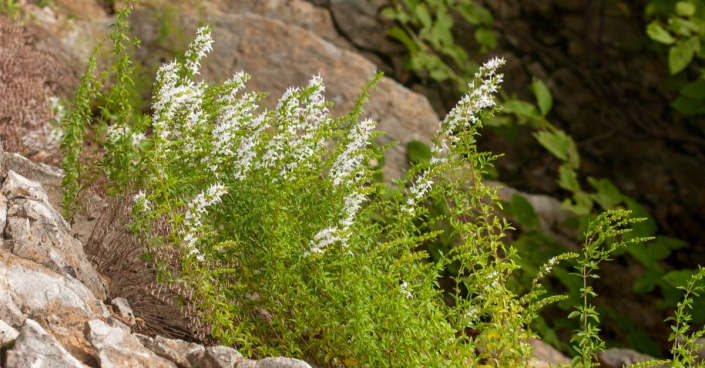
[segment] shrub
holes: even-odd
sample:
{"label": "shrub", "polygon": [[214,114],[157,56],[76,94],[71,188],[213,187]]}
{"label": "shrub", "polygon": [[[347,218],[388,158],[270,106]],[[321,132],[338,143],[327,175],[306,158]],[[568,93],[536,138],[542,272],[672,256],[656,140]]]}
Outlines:
{"label": "shrub", "polygon": [[[114,116],[105,132],[105,151],[102,169],[115,196],[132,198],[132,230],[141,241],[162,282],[190,290],[183,302],[201,312],[201,318],[210,324],[213,337],[254,357],[280,354],[304,358],[320,366],[411,367],[528,366],[531,352],[527,339],[533,335],[529,325],[542,307],[563,297],[547,296],[539,281],[559,262],[579,256],[572,253],[557,256],[541,267],[528,294],[518,297],[506,285],[517,265],[516,251],[502,240],[512,228],[497,212],[499,202],[495,188],[485,186],[481,180],[495,156],[478,151],[475,140],[483,121],[497,110],[493,97],[503,78],[497,71],[504,61],[494,58],[481,67],[468,87],[469,92],[441,123],[432,143],[430,160],[419,160],[394,187],[375,181],[371,163],[380,157],[370,145],[378,135],[373,120],[361,118],[367,93],[381,76],[370,82],[349,114],[336,118],[329,115],[322,78],[314,76],[307,86],[287,89],[274,110],[261,110],[257,104],[265,94],[244,91],[248,75],[240,72],[220,86],[196,81],[201,60],[213,46],[208,27],[201,28],[182,60],[163,65],[156,75],[151,118],[134,116],[128,102],[130,60],[119,56],[112,70],[118,81],[111,86],[103,116]],[[590,320],[598,318],[587,298],[594,294],[587,284],[598,264],[624,243],[622,237],[633,223],[626,211],[609,211],[593,221],[578,272],[583,279],[584,304],[577,311],[584,328],[576,333],[577,365],[590,366],[602,345]],[[84,77],[74,112],[66,123],[75,134],[65,134],[63,147],[76,155],[66,162],[75,172],[67,178],[69,205],[79,191],[80,161],[75,146],[82,144],[85,125],[91,113],[90,102],[98,92],[96,78]],[[432,260],[420,245],[444,232],[456,240],[452,247]],[[456,269],[451,292],[446,293],[437,285],[442,272],[452,263]],[[675,337],[687,333],[687,313],[678,311]],[[114,42],[124,42],[125,24],[118,22]],[[446,211],[428,211],[426,203],[441,203]],[[684,354],[692,351],[694,336],[688,346]],[[691,284],[686,292],[699,291]]]}

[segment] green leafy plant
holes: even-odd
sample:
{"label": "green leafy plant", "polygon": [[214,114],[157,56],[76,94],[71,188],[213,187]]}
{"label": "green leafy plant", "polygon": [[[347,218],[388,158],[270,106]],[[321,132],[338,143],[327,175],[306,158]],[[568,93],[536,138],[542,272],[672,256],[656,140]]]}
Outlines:
{"label": "green leafy plant", "polygon": [[397,25],[388,30],[388,35],[404,44],[409,53],[408,68],[418,72],[427,72],[429,77],[437,81],[451,80],[464,92],[468,84],[479,66],[469,59],[467,52],[457,44],[453,35],[453,29],[457,15],[475,28],[474,37],[483,52],[494,48],[498,42],[492,27],[494,20],[490,12],[472,0],[432,0],[428,1],[408,0],[394,0],[391,5],[383,10],[383,15],[389,19],[396,21]]}

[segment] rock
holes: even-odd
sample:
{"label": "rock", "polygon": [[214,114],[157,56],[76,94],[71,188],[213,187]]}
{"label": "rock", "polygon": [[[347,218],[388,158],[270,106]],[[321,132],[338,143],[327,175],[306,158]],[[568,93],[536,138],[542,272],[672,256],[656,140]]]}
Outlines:
{"label": "rock", "polygon": [[49,202],[55,209],[61,209],[62,193],[61,184],[63,176],[63,170],[53,166],[33,162],[20,154],[4,152],[0,160],[0,165],[2,168],[2,176],[6,177],[10,170],[31,181],[37,182],[41,185],[41,189],[46,193]]}
{"label": "rock", "polygon": [[329,7],[339,31],[345,35],[350,41],[360,49],[373,51],[378,54],[387,55],[399,54],[405,52],[404,48],[401,44],[394,42],[386,36],[387,30],[391,28],[392,22],[383,18],[379,15],[382,8],[391,4],[388,0],[330,0]]}
{"label": "rock", "polygon": [[6,352],[6,361],[4,367],[9,368],[25,368],[29,367],[36,368],[85,368],[86,366],[68,352],[54,337],[50,335],[34,320],[27,319],[24,324],[12,348]]}
{"label": "rock", "polygon": [[243,360],[243,356],[236,350],[225,346],[212,346],[206,348],[204,355],[198,366],[202,368],[230,368],[236,366],[239,362]]}
{"label": "rock", "polygon": [[84,252],[82,243],[70,235],[70,227],[57,211],[51,205],[46,194],[39,183],[28,179],[10,170],[4,182],[0,191],[9,200],[7,206],[8,225],[5,232],[8,239],[3,242],[3,248],[8,249],[14,254],[45,266],[58,273],[66,274],[78,279],[86,285],[96,297],[102,300],[106,298],[106,292],[102,280],[99,275],[93,268]]}
{"label": "rock", "polygon": [[140,367],[151,368],[176,368],[175,364],[157,355],[142,345],[138,338],[126,332],[118,327],[112,327],[100,320],[92,320],[86,322],[84,331],[86,339],[94,346],[97,352],[96,355],[101,368],[136,368]]}
{"label": "rock", "polygon": [[197,368],[203,358],[206,349],[201,345],[180,340],[165,338],[161,336],[157,336],[153,339],[142,335],[138,337],[143,345],[156,354],[173,362],[180,368]]}
{"label": "rock", "polygon": [[55,338],[74,356],[83,361],[91,361],[94,351],[81,332],[85,321],[100,318],[108,318],[109,314],[102,302],[96,299],[92,292],[76,279],[59,274],[47,268],[30,261],[18,257],[4,250],[0,250],[0,302],[0,318],[14,327],[21,325],[27,317],[40,322],[49,333]]}
{"label": "rock", "polygon": [[111,304],[114,310],[118,315],[118,316],[124,320],[124,322],[131,326],[135,324],[135,317],[133,312],[128,302],[125,298],[115,298],[111,300]]}
{"label": "rock", "polygon": [[556,349],[549,345],[537,339],[531,338],[529,342],[533,350],[533,357],[540,361],[544,362],[557,364],[570,363],[571,359],[565,356]]}
{"label": "rock", "polygon": [[2,320],[0,320],[0,349],[8,343],[15,340],[20,333],[14,328],[6,323]]}
{"label": "rock", "polygon": [[236,14],[254,14],[269,18],[275,19],[287,24],[300,27],[315,34],[319,37],[343,49],[354,50],[354,46],[341,35],[337,30],[330,12],[326,9],[317,7],[308,1],[302,0],[290,0],[286,1],[276,0],[222,0],[217,2],[219,8],[223,13]]}
{"label": "rock", "polygon": [[[598,359],[602,368],[621,368],[636,363],[655,359],[647,355],[642,354],[632,350],[626,349],[610,348],[603,351],[598,354]],[[660,365],[656,368],[664,366]]]}
{"label": "rock", "polygon": [[255,367],[258,368],[312,368],[309,364],[301,360],[297,359],[281,357],[272,357],[268,358],[265,358],[257,362]]}
{"label": "rock", "polygon": [[255,360],[249,359],[245,359],[236,364],[235,368],[256,368],[257,361]]}
{"label": "rock", "polygon": [[[331,111],[336,116],[348,113],[365,85],[375,74],[377,67],[360,55],[340,48],[301,28],[257,15],[231,15],[213,16],[206,20],[213,28],[214,47],[212,52],[204,61],[201,70],[204,79],[214,82],[222,82],[241,69],[253,75],[247,86],[252,90],[271,92],[268,104],[274,106],[278,97],[290,86],[305,86],[313,75],[320,74],[326,86],[326,97],[337,105]],[[405,144],[413,139],[428,143],[438,127],[439,119],[426,98],[408,89],[388,78],[384,78],[372,92],[368,102],[364,107],[364,116],[370,116],[378,122],[378,129],[388,133],[379,139],[381,144],[399,140],[400,144],[386,153],[385,173],[389,178],[401,176],[401,169],[408,167],[405,155]],[[148,33],[145,28],[145,33],[139,33],[146,50],[157,41],[154,35]],[[189,21],[195,28],[195,18]]]}

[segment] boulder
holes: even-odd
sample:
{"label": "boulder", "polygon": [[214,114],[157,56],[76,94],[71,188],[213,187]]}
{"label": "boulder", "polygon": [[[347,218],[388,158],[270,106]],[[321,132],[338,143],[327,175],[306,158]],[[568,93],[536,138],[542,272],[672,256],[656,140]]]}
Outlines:
{"label": "boulder", "polygon": [[128,302],[125,298],[115,298],[111,300],[111,304],[115,312],[124,322],[130,326],[135,325],[135,317],[133,312]]}
{"label": "boulder", "polygon": [[[610,348],[603,351],[598,354],[598,359],[602,368],[619,368],[644,361],[655,360],[651,357],[629,349]],[[663,367],[663,365],[659,365],[655,368]]]}
{"label": "boulder", "polygon": [[567,357],[557,350],[550,345],[543,342],[537,339],[531,338],[529,342],[533,350],[533,357],[539,361],[544,362],[555,364],[559,364],[570,363],[571,359]]}
{"label": "boulder", "polygon": [[86,338],[96,350],[96,357],[101,368],[177,368],[174,363],[157,355],[142,345],[138,338],[118,327],[113,327],[101,320],[86,321],[84,333]]}
{"label": "boulder", "polygon": [[139,336],[140,340],[142,344],[156,354],[173,362],[180,368],[198,368],[203,360],[206,349],[202,345],[175,339],[170,339],[159,336],[152,338],[144,336]]}
{"label": "boulder", "polygon": [[236,366],[241,361],[245,358],[241,355],[237,350],[223,346],[212,346],[205,349],[205,353],[198,366],[204,368],[228,368]]}
{"label": "boulder", "polygon": [[81,332],[85,321],[93,319],[107,319],[109,315],[107,309],[100,300],[96,299],[92,292],[76,279],[55,272],[43,266],[0,249],[0,319],[17,328],[29,318],[38,322],[74,356],[83,361],[91,361],[94,351]]}
{"label": "boulder", "polygon": [[257,368],[312,368],[309,364],[301,360],[297,359],[281,357],[269,357],[258,361],[255,366]]}
{"label": "boulder", "polygon": [[65,274],[78,279],[91,290],[94,296],[101,300],[106,299],[106,292],[102,280],[99,275],[93,268],[83,250],[83,245],[70,234],[70,226],[48,201],[48,197],[39,183],[28,179],[10,170],[7,175],[0,191],[7,199],[7,225],[3,247],[14,254],[42,265],[58,273]]}
{"label": "boulder", "polygon": [[19,333],[16,329],[9,325],[4,321],[0,320],[0,349],[7,344],[13,341],[18,337]]}
{"label": "boulder", "polygon": [[34,320],[27,319],[24,324],[12,348],[6,352],[6,361],[4,367],[9,368],[24,368],[28,367],[37,368],[86,368],[86,366],[68,352],[54,337],[50,335]]}

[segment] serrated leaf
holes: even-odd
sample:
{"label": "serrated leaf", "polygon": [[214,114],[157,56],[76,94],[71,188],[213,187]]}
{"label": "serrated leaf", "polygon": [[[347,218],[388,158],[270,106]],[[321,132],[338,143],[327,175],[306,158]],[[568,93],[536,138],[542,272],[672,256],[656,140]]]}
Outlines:
{"label": "serrated leaf", "polygon": [[647,27],[646,31],[648,36],[653,40],[668,45],[673,44],[676,40],[667,30],[662,27],[659,23],[654,21],[650,23]]}
{"label": "serrated leaf", "polygon": [[537,132],[534,135],[541,145],[558,158],[571,164],[571,166],[575,169],[579,168],[580,164],[580,159],[577,151],[577,147],[573,139],[560,129],[552,132],[546,131]]}
{"label": "serrated leaf", "polygon": [[608,179],[601,179],[587,178],[590,185],[598,192],[592,195],[593,199],[605,210],[610,210],[615,208],[622,201],[623,197],[618,188]]}
{"label": "serrated leaf", "polygon": [[576,192],[581,190],[576,171],[568,164],[564,162],[559,168],[559,178],[558,183],[561,188],[568,190],[572,192]]}

